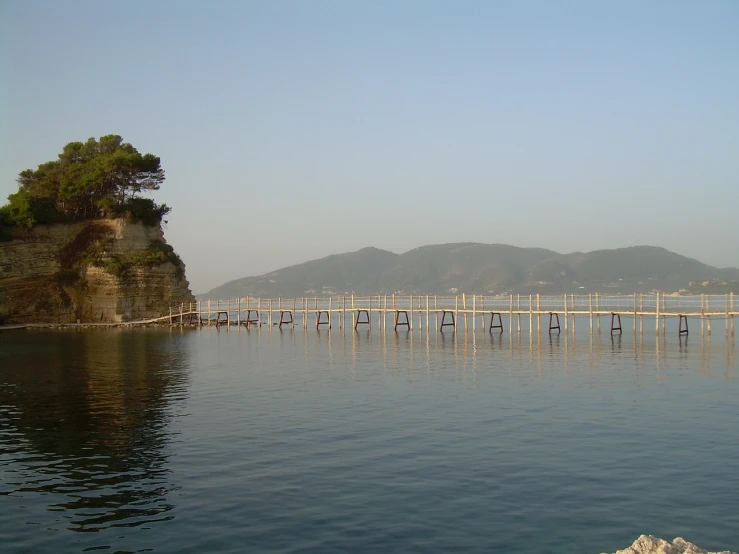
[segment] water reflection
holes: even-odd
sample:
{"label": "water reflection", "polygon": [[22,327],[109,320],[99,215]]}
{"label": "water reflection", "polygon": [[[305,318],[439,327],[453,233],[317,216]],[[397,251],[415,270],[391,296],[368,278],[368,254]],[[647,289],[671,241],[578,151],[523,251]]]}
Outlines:
{"label": "water reflection", "polygon": [[62,512],[57,522],[74,531],[88,532],[110,527],[131,527],[167,518],[172,506],[166,498],[172,488],[166,467],[168,434],[167,428],[177,403],[187,393],[186,351],[176,332],[117,330],[108,329],[82,332],[18,333],[3,338],[0,347],[0,449],[3,453],[0,462],[3,476],[0,494],[23,498],[24,503],[31,505],[40,500],[48,510]]}
{"label": "water reflection", "polygon": [[[610,365],[627,358],[638,368],[655,368],[658,372],[676,366],[675,359],[682,359],[680,366],[695,364],[706,374],[722,357],[726,371],[724,377],[733,379],[736,362],[734,341],[722,341],[723,356],[712,346],[710,337],[696,337],[655,335],[636,333],[582,333],[576,336],[573,332],[530,334],[514,332],[513,337],[505,332],[436,332],[425,329],[390,331],[367,330],[355,331],[350,329],[332,332],[307,332],[303,334],[304,340],[330,350],[330,363],[341,363],[344,358],[355,376],[358,364],[370,360],[378,361],[385,369],[424,368],[429,376],[443,376],[454,379],[477,378],[481,360],[493,359],[495,365],[500,365],[499,353],[507,351],[508,370],[531,366],[538,374],[560,365],[569,371],[584,367],[598,371],[607,353]],[[336,356],[337,348],[333,341],[341,341],[346,356]]]}
{"label": "water reflection", "polygon": [[[538,480],[541,459],[567,451],[596,453],[619,430],[650,427],[643,422],[672,422],[697,388],[717,395],[695,397],[718,424],[703,426],[702,438],[713,440],[705,429],[731,430],[731,388],[716,380],[736,378],[735,344],[715,337],[639,334],[554,333],[446,332],[336,329],[287,328],[258,331],[234,328],[228,333],[206,328],[185,333],[156,330],[0,334],[0,528],[26,540],[26,545],[2,545],[8,551],[40,551],[32,537],[39,529],[69,529],[66,551],[90,548],[211,551],[243,548],[249,550],[289,550],[275,542],[294,538],[296,522],[306,531],[326,534],[320,507],[339,519],[351,514],[351,532],[386,510],[362,511],[381,495],[414,484],[406,476],[432,471],[429,483],[447,483],[450,475],[464,475],[452,488],[439,521],[448,519],[450,499],[475,480],[478,469],[511,453],[491,474],[533,459],[538,462],[527,470],[530,484]],[[651,436],[625,435],[636,458],[652,444]],[[603,460],[594,458],[591,467],[606,466],[621,453],[613,449]],[[451,466],[445,465],[461,452],[480,455]],[[492,498],[477,499],[474,512],[481,506],[507,505]],[[318,538],[303,550],[332,550]],[[351,488],[346,504],[332,504],[337,494]],[[419,506],[427,504],[428,486],[418,487]],[[147,534],[147,524],[173,518],[177,518]],[[671,435],[651,456],[682,437]],[[562,458],[562,467],[577,467],[577,461]],[[522,498],[512,489],[508,507]],[[535,485],[529,498],[539,498],[541,486]],[[686,417],[676,428],[678,433],[692,420]],[[535,450],[551,438],[551,450]],[[674,387],[656,390],[668,378]],[[506,483],[525,483],[514,474]],[[403,468],[400,458],[417,461]],[[732,459],[725,449],[716,454]],[[338,524],[330,536],[342,533]]]}
{"label": "water reflection", "polygon": [[610,337],[611,341],[611,351],[621,353],[622,351],[622,347],[623,335],[620,333],[613,334],[613,332]]}

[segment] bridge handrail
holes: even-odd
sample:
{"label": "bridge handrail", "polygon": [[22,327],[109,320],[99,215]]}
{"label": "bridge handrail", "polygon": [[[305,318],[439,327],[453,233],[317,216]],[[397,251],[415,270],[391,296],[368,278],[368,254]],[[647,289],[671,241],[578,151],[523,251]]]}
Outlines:
{"label": "bridge handrail", "polygon": [[195,311],[203,312],[232,311],[251,309],[296,311],[335,310],[353,310],[394,309],[419,311],[432,310],[455,310],[485,312],[495,311],[504,312],[549,312],[588,312],[599,313],[620,312],[657,313],[677,315],[683,313],[736,313],[735,298],[733,294],[678,295],[674,294],[636,294],[626,295],[581,294],[543,295],[418,295],[396,294],[363,296],[355,295],[309,296],[290,298],[259,298],[249,297],[201,300],[195,304],[173,308],[173,315],[179,315],[180,311],[190,312]]}

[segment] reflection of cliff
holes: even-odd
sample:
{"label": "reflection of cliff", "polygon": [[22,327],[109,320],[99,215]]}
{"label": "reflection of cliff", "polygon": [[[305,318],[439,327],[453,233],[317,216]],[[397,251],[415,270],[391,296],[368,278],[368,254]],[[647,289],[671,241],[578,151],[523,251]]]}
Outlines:
{"label": "reflection of cliff", "polygon": [[160,226],[148,227],[138,223],[127,223],[121,219],[48,225],[39,225],[30,230],[13,229],[12,240],[0,241],[0,319],[10,323],[40,322],[69,323],[78,319],[84,322],[117,322],[161,316],[168,312],[170,307],[193,301],[181,261],[166,243]]}
{"label": "reflection of cliff", "polygon": [[12,344],[0,345],[0,420],[0,448],[11,453],[11,458],[26,468],[18,474],[27,476],[26,482],[6,483],[11,489],[56,494],[49,500],[54,508],[74,512],[72,529],[88,530],[117,521],[117,525],[135,525],[163,517],[171,507],[165,500],[170,489],[165,468],[168,418],[174,404],[185,393],[187,384],[184,343],[168,331],[97,330],[96,331],[16,334]]}

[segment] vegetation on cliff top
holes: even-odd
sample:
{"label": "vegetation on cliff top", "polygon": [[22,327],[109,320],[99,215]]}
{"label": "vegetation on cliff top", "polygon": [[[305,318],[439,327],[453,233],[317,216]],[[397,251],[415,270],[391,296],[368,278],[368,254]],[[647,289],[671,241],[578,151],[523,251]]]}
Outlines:
{"label": "vegetation on cliff top", "polygon": [[57,159],[39,165],[36,170],[28,169],[21,172],[18,177],[19,191],[8,196],[8,203],[0,208],[0,225],[30,227],[36,224],[86,220],[114,217],[123,217],[151,226],[158,225],[171,209],[165,204],[157,204],[152,199],[139,196],[143,193],[158,190],[165,179],[159,157],[152,154],[142,154],[118,135],[105,135],[98,140],[91,138],[84,142],[71,142],[64,147]]}

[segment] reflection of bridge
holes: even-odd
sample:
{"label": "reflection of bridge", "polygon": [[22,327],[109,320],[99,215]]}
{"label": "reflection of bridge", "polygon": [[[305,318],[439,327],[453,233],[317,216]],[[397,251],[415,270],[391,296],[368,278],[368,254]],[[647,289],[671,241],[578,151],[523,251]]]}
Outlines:
{"label": "reflection of bridge", "polygon": [[224,300],[205,300],[173,307],[169,315],[158,319],[175,324],[242,325],[248,328],[265,325],[282,327],[300,324],[304,329],[310,325],[318,328],[336,325],[343,329],[351,318],[352,329],[377,327],[386,330],[390,319],[393,329],[457,330],[460,324],[467,330],[475,331],[477,326],[488,331],[503,331],[505,318],[510,333],[522,331],[522,321],[528,323],[529,333],[547,331],[575,330],[578,321],[587,320],[590,331],[601,329],[601,320],[605,315],[604,327],[612,333],[622,333],[621,318],[633,318],[633,330],[643,332],[646,318],[654,318],[656,332],[665,332],[667,318],[672,318],[678,322],[678,334],[688,334],[688,319],[699,319],[702,333],[711,333],[711,322],[722,321],[726,335],[734,336],[737,311],[734,294],[681,296],[657,294],[603,295],[598,294],[549,296],[536,295],[481,296],[381,295],[360,297],[352,295],[309,298],[271,299],[239,298]]}

